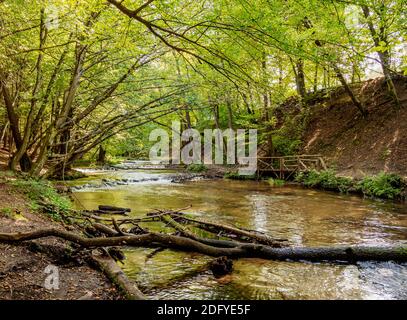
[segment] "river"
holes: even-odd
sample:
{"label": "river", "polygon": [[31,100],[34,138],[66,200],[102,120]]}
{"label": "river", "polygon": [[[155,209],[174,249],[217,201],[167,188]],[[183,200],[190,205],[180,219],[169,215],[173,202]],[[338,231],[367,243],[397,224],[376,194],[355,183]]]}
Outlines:
{"label": "river", "polygon": [[[249,228],[264,232],[274,237],[288,239],[293,246],[312,246],[344,244],[369,244],[382,245],[407,242],[407,205],[363,199],[359,197],[305,189],[294,186],[272,187],[266,182],[223,180],[200,180],[181,183],[171,183],[173,173],[164,171],[122,170],[113,171],[87,170],[89,177],[73,182],[78,187],[73,194],[77,208],[96,209],[99,204],[105,204],[132,208],[131,216],[141,216],[155,209],[175,209],[193,205],[187,212],[208,220]],[[407,299],[407,264],[366,262],[354,264],[294,262],[280,262],[257,259],[240,259],[234,262],[234,274],[216,280],[209,271],[196,274],[192,272],[211,259],[203,255],[165,250],[150,256],[153,249],[131,248],[125,249],[126,259],[122,267],[126,274],[136,282],[149,298],[156,299]]]}

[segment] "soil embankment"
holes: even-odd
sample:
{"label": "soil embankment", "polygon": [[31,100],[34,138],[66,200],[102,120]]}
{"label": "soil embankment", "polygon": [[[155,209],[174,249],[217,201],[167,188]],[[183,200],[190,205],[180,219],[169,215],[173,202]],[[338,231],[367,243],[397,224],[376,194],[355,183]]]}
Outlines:
{"label": "soil embankment", "polygon": [[[304,128],[302,139],[302,152],[308,154],[320,154],[326,157],[330,165],[340,174],[358,178],[368,175],[373,175],[382,171],[394,173],[407,177],[407,79],[399,77],[395,82],[402,108],[397,109],[387,90],[386,84],[381,77],[353,85],[352,88],[369,112],[366,118],[362,117],[342,87],[336,89],[328,93],[316,95],[308,100],[309,113]],[[293,99],[289,99],[282,107],[282,111],[294,105]]]}
{"label": "soil embankment", "polygon": [[[90,267],[80,252],[67,254],[73,248],[67,248],[67,243],[55,238],[48,238],[15,245],[0,243],[0,299],[4,300],[37,299],[43,300],[54,299],[71,300],[82,299],[99,299],[108,300],[121,298],[120,294],[103,273]],[[8,183],[0,182],[0,232],[24,232],[53,227],[53,228],[72,229],[72,227],[66,227],[41,214],[33,213],[25,196],[18,192]],[[59,281],[52,289],[46,287],[47,276],[51,275],[46,271],[51,266],[57,266]],[[50,247],[53,250],[45,250]]]}

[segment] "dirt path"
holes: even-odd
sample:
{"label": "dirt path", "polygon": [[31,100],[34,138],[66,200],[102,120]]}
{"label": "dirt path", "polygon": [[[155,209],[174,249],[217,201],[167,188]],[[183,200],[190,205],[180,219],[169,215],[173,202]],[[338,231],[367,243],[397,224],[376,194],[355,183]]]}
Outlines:
{"label": "dirt path", "polygon": [[[42,300],[55,299],[100,299],[109,300],[122,298],[117,290],[102,273],[92,268],[78,255],[74,260],[62,258],[60,253],[65,251],[66,244],[56,239],[47,239],[39,241],[35,241],[17,246],[4,244],[0,244],[0,299],[38,299]],[[0,232],[16,232],[33,230],[38,228],[51,227],[63,228],[63,226],[39,214],[30,213],[29,205],[25,198],[19,194],[8,184],[0,183]],[[53,289],[45,284],[51,274],[59,276],[59,289]],[[44,246],[50,245],[57,247],[59,252],[44,253],[38,250],[37,244]]]}

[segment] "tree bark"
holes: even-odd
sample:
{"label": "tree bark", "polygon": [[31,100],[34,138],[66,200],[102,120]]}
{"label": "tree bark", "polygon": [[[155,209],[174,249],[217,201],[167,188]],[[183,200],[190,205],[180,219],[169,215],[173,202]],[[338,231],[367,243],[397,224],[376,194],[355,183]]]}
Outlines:
{"label": "tree bark", "polygon": [[98,266],[100,270],[104,272],[111,282],[117,286],[128,300],[144,300],[146,299],[142,292],[137,288],[135,284],[131,282],[120,267],[116,263],[113,259],[108,256],[101,256],[92,255],[91,257],[94,263]]}
{"label": "tree bark", "polygon": [[[15,111],[12,99],[4,81],[2,81],[1,86],[8,117],[10,124],[10,128],[12,133],[13,139],[17,148],[17,149],[21,148],[23,142],[20,131],[19,126],[19,121],[18,116]],[[30,158],[25,151],[21,156],[20,163],[20,167],[23,172],[28,172],[31,168],[32,162]],[[11,159],[10,166],[13,162]],[[10,169],[15,170],[12,166]],[[10,150],[11,153],[11,147]]]}
{"label": "tree bark", "polygon": [[104,165],[106,161],[106,151],[101,144],[99,147],[98,157],[97,160],[97,164],[102,165]]}
{"label": "tree bark", "polygon": [[297,60],[296,67],[296,84],[297,92],[301,98],[304,98],[306,94],[305,79],[304,66],[304,62],[302,58],[301,58]]}
{"label": "tree bark", "polygon": [[331,63],[331,65],[335,72],[337,77],[341,83],[347,93],[351,99],[353,103],[358,109],[364,118],[366,117],[368,113],[362,103],[356,96],[348,84],[342,73],[339,68],[335,63]]}

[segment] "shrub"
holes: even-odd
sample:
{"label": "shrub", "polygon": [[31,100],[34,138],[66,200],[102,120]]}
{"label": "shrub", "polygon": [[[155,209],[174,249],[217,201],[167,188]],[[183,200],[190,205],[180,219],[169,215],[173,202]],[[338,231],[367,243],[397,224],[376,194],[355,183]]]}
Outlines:
{"label": "shrub", "polygon": [[338,177],[333,170],[327,170],[321,171],[311,170],[310,172],[306,173],[301,172],[296,176],[295,180],[301,183],[307,187],[321,188],[322,189],[343,192],[348,192],[351,187],[352,189],[353,183],[353,179],[346,177]]}
{"label": "shrub", "polygon": [[406,187],[406,183],[401,177],[396,174],[388,174],[383,172],[375,176],[367,176],[360,181],[356,182],[349,178],[336,176],[334,170],[328,170],[319,172],[314,170],[307,173],[300,172],[296,176],[295,180],[307,187],[310,187],[343,192],[347,192],[351,190],[358,193],[363,193],[364,196],[388,199],[399,199],[403,198],[403,193]]}
{"label": "shrub", "polygon": [[406,185],[402,178],[395,174],[390,174],[382,172],[375,176],[369,176],[362,179],[356,186],[357,189],[361,191],[365,196],[372,197],[392,199],[401,198]]}
{"label": "shrub", "polygon": [[255,174],[251,175],[241,175],[237,172],[234,172],[230,171],[225,173],[224,176],[225,179],[240,180],[256,180],[257,178]]}
{"label": "shrub", "polygon": [[198,173],[205,172],[209,169],[203,164],[190,164],[187,168],[187,169],[189,172]]}

